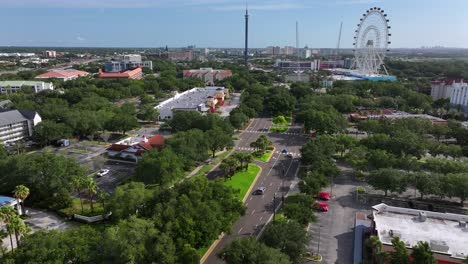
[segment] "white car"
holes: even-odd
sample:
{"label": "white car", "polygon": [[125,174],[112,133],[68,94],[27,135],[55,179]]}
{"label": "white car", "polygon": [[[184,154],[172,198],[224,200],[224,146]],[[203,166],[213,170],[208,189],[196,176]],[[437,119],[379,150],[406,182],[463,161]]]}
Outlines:
{"label": "white car", "polygon": [[292,153],[288,153],[287,156],[287,157],[292,158],[293,158],[293,154]]}
{"label": "white car", "polygon": [[97,174],[97,176],[101,177],[106,175],[111,171],[108,169],[101,169]]}

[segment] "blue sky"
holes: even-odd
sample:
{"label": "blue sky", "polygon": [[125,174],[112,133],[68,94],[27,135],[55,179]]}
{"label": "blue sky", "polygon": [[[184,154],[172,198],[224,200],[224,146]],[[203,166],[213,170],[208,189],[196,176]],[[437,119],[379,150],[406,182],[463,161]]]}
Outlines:
{"label": "blue sky", "polygon": [[[245,0],[0,0],[0,15],[2,22],[0,29],[0,46],[12,45],[31,46],[86,46],[119,47],[159,47],[167,45],[171,47],[181,47],[193,44],[199,47],[243,47],[243,36]],[[343,21],[342,47],[352,47],[354,30],[361,16],[368,8],[376,6],[385,10],[390,20],[392,48],[430,46],[463,47],[468,48],[468,18],[465,14],[468,9],[468,0],[250,0],[250,46],[255,47],[295,45],[295,22],[299,21],[300,45],[320,48],[335,47],[337,43],[339,24]]]}

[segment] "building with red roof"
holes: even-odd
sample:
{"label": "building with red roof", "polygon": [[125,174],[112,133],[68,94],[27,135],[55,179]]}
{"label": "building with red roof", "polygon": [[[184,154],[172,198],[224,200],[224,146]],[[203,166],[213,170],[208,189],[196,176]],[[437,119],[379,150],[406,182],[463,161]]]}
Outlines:
{"label": "building with red roof", "polygon": [[232,76],[232,71],[230,70],[217,70],[210,68],[201,68],[197,70],[184,70],[183,73],[183,77],[186,78],[198,78],[204,80],[205,84],[208,85],[213,86],[215,83],[215,81],[219,81],[231,76]]}
{"label": "building with red roof", "polygon": [[41,74],[35,77],[37,79],[53,79],[51,78],[57,79],[61,79],[65,81],[76,79],[83,76],[87,76],[91,74],[90,73],[83,71],[72,69],[68,69],[64,70],[53,70],[43,74]]}
{"label": "building with red roof", "polygon": [[156,148],[161,148],[165,144],[165,139],[162,135],[158,134],[147,139],[146,135],[128,138],[124,140],[111,145],[107,150],[107,155],[110,157],[120,158],[137,162],[142,158],[142,154],[147,151]]}
{"label": "building with red roof", "polygon": [[103,72],[100,68],[98,74],[99,78],[118,79],[140,79],[143,77],[143,73],[141,67],[137,67],[135,68],[130,70],[126,70],[121,72]]}

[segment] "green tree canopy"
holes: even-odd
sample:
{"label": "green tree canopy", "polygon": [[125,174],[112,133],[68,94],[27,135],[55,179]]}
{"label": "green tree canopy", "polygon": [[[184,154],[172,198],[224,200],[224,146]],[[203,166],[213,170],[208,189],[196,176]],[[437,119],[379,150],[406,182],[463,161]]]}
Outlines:
{"label": "green tree canopy", "polygon": [[244,238],[235,240],[219,253],[218,256],[222,259],[228,264],[249,264],[253,263],[262,264],[290,264],[291,262],[288,256],[281,252],[277,249],[269,247],[253,238]]}

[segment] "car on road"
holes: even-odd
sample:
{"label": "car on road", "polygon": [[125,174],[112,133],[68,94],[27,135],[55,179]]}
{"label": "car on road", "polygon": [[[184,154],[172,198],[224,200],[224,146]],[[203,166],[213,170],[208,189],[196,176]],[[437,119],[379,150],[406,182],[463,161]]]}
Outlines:
{"label": "car on road", "polygon": [[97,176],[101,177],[106,175],[111,171],[108,169],[101,169],[98,173],[97,171]]}
{"label": "car on road", "polygon": [[254,191],[252,194],[255,195],[263,195],[266,189],[266,187],[260,187],[255,190]]}
{"label": "car on road", "polygon": [[287,156],[287,157],[292,158],[293,158],[293,154],[292,153],[288,153]]}
{"label": "car on road", "polygon": [[287,149],[284,149],[280,152],[284,154],[288,153],[288,150]]}

